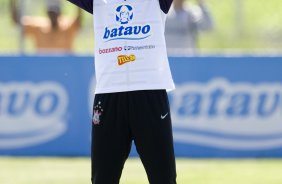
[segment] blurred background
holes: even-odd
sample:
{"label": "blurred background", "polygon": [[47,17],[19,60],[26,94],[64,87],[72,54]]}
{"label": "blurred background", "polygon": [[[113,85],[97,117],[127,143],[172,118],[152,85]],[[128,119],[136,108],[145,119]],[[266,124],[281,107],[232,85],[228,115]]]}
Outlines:
{"label": "blurred background", "polygon": [[[192,184],[281,184],[282,148],[282,0],[176,0],[168,15],[166,25],[166,38],[171,69],[177,89],[169,93],[177,162],[178,184]],[[92,15],[81,10],[64,0],[0,0],[0,180],[0,184],[83,184],[90,183],[90,140],[92,108],[95,84],[94,68],[93,66],[94,40]],[[134,146],[129,159],[126,163],[120,184],[141,184],[148,183],[146,175]]]}
{"label": "blurred background", "polygon": [[[266,2],[254,0],[206,0],[204,3],[208,9],[213,20],[213,30],[201,32],[200,31],[198,41],[199,54],[230,53],[249,53],[253,54],[272,53],[281,53],[282,41],[282,27],[281,23],[282,11],[282,0],[271,0]],[[17,54],[21,52],[28,53],[35,53],[36,49],[30,38],[21,37],[20,30],[20,26],[16,26],[13,22],[11,17],[10,4],[10,0],[0,0],[0,5],[1,23],[2,27],[0,31],[0,52],[4,54]],[[93,42],[92,15],[83,12],[82,25],[81,29],[75,39],[73,52],[79,54],[93,54]],[[44,0],[37,0],[36,2],[31,0],[23,0],[23,15],[36,16],[46,16],[46,8]],[[66,1],[62,1],[62,15],[75,18],[77,9]],[[195,0],[190,0],[185,4],[197,4]]]}

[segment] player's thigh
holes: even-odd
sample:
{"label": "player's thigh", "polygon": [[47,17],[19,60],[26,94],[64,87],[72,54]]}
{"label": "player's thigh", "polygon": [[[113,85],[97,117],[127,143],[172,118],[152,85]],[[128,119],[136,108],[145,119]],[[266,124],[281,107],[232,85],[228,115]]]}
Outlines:
{"label": "player's thigh", "polygon": [[139,102],[137,99],[134,104],[135,108],[132,112],[135,115],[132,117],[133,125],[133,135],[137,150],[139,154],[148,175],[151,184],[174,184],[176,179],[176,170],[174,153],[171,120],[168,100],[166,92],[163,90],[159,91],[146,91],[138,96]]}
{"label": "player's thigh", "polygon": [[124,95],[112,94],[102,94],[95,96],[93,111],[92,132],[92,177],[93,183],[105,183],[107,180],[109,184],[118,182],[121,175],[122,170],[124,163],[128,156],[130,150],[131,144],[131,135],[128,126],[126,118],[121,111],[124,111],[122,101]]}

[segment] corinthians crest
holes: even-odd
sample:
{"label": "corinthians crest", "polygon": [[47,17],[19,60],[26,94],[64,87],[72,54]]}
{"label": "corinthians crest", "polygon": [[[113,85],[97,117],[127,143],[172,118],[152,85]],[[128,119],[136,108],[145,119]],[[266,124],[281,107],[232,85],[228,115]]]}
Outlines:
{"label": "corinthians crest", "polygon": [[101,102],[99,101],[97,105],[94,106],[93,115],[92,121],[94,125],[99,125],[101,120],[100,119],[101,116],[103,112],[103,110],[101,106]]}

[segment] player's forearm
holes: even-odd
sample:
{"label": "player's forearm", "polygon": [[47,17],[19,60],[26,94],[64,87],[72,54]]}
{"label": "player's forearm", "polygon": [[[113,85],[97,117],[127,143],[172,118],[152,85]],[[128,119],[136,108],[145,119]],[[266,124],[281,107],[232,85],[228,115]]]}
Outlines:
{"label": "player's forearm", "polygon": [[66,0],[74,4],[84,10],[92,14],[93,14],[93,0]]}

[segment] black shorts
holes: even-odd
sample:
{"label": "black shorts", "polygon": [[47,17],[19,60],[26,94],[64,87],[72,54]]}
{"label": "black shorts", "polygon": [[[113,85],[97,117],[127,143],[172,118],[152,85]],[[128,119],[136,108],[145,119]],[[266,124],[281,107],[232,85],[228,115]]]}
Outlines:
{"label": "black shorts", "polygon": [[147,90],[145,91],[138,91],[102,94],[97,94],[95,97],[93,110],[92,147],[92,184],[118,184],[120,179],[123,167],[125,162],[128,157],[131,147],[132,140],[134,141],[138,153],[146,171],[150,184],[176,184],[176,170],[173,143],[171,121],[168,98],[165,90]]}

